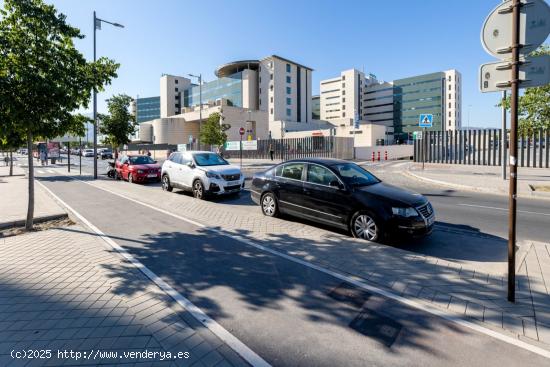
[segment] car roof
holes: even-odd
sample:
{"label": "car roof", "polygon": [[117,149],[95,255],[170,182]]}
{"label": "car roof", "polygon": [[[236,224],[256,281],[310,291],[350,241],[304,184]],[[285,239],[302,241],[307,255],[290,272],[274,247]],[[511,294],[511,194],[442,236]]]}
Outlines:
{"label": "car roof", "polygon": [[295,162],[299,162],[316,163],[331,166],[338,164],[349,163],[354,163],[352,162],[340,159],[328,158],[302,158],[300,159],[295,159],[283,162],[284,163]]}

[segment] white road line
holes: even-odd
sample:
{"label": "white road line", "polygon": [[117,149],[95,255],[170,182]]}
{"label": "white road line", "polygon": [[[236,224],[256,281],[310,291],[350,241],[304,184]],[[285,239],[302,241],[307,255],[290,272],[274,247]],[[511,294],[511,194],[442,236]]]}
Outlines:
{"label": "white road line", "polygon": [[54,174],[57,172],[55,171],[50,169],[46,170],[50,173]]}
{"label": "white road line", "polygon": [[45,172],[41,170],[38,170],[37,168],[36,172],[40,174],[44,174]]}
{"label": "white road line", "polygon": [[[41,182],[37,181],[51,196],[70,211],[81,221],[93,231],[110,246],[118,252],[141,271],[158,286],[191,314],[197,320],[223,341],[246,361],[253,366],[264,367],[272,366],[252,350],[205,313],[144,265],[136,259],[129,253],[74,209],[56,195]],[[191,223],[197,223],[192,221],[187,221]],[[186,219],[177,217],[179,219],[185,220]]]}
{"label": "white road line", "polygon": [[[508,208],[502,208],[486,206],[470,204],[458,204],[459,206],[463,206],[481,208],[496,210],[504,211],[508,211]],[[517,212],[521,213],[538,215],[549,216],[550,216],[550,213],[530,212],[532,211],[517,210]]]}
{"label": "white road line", "polygon": [[[318,271],[354,285],[365,290],[378,294],[406,305],[428,313],[507,343],[532,352],[546,358],[550,359],[550,351],[544,349],[530,344],[516,338],[495,331],[469,321],[458,315],[446,312],[436,307],[429,304],[422,304],[415,300],[404,297],[390,291],[379,288],[353,278],[322,267],[309,262],[272,249],[258,244],[239,235],[235,235],[211,228],[201,223],[195,221],[139,201],[126,196],[98,186],[71,176],[74,180],[79,181],[99,189],[113,194],[144,206],[179,219],[218,234],[221,236],[229,237],[258,249]],[[116,247],[121,248],[115,243]],[[230,336],[234,338],[232,335],[227,332]],[[46,188],[50,193],[52,192]]]}

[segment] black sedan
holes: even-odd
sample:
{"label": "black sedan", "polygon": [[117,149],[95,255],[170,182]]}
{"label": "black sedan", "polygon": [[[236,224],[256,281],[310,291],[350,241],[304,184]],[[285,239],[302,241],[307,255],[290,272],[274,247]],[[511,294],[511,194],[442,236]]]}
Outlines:
{"label": "black sedan", "polygon": [[350,231],[354,237],[380,242],[394,234],[404,234],[416,237],[422,237],[431,233],[435,219],[434,210],[426,198],[420,194],[384,183],[372,174],[356,164],[345,160],[309,158],[284,162],[271,168],[266,172],[255,174],[252,181],[251,194],[252,200],[260,206],[264,215],[274,217],[284,213],[341,228]]}

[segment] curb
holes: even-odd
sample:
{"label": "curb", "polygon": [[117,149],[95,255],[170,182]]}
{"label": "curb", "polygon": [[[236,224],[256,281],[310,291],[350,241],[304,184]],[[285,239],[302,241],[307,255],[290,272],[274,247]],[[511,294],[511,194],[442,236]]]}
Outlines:
{"label": "curb", "polygon": [[[36,217],[33,219],[33,223],[36,224],[54,220],[66,219],[70,218],[69,217],[67,213],[62,213],[64,214],[57,214],[44,216]],[[26,221],[25,219],[21,220],[16,220],[8,222],[0,223],[0,229],[4,229],[16,227],[20,227],[25,225]]]}

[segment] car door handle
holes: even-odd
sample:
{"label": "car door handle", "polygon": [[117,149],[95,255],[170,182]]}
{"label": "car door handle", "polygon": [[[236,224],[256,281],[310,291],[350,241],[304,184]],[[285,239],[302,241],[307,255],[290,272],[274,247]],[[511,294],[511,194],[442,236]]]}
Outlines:
{"label": "car door handle", "polygon": [[311,191],[308,189],[304,188],[303,191],[304,194],[309,195],[311,194]]}

